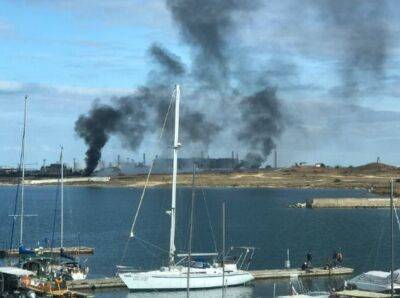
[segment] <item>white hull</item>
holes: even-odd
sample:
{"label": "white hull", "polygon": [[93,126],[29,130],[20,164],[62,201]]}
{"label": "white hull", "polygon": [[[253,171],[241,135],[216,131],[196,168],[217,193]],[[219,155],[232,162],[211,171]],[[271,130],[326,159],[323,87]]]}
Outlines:
{"label": "white hull", "polygon": [[[120,273],[119,276],[130,290],[187,290],[187,272],[185,267],[181,268],[174,268],[170,270],[168,269],[145,272],[134,272]],[[190,289],[198,289],[217,288],[223,286],[222,273],[221,268],[192,269],[190,271]],[[225,272],[224,286],[232,286],[243,285],[253,280],[255,278],[248,272],[240,270]]]}

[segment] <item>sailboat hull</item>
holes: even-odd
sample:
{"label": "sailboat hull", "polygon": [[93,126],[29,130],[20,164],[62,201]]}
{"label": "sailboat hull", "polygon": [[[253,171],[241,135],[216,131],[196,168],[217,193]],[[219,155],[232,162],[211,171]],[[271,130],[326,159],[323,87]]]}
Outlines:
{"label": "sailboat hull", "polygon": [[[171,270],[165,271],[157,270],[159,271],[141,272],[134,272],[120,273],[119,276],[130,290],[179,290],[183,290],[187,289],[187,272],[182,270]],[[190,284],[190,289],[202,289],[222,287],[222,271],[211,268],[201,271],[191,271],[189,280]],[[225,272],[224,286],[234,286],[243,285],[253,280],[255,278],[248,272],[239,270],[232,272]]]}

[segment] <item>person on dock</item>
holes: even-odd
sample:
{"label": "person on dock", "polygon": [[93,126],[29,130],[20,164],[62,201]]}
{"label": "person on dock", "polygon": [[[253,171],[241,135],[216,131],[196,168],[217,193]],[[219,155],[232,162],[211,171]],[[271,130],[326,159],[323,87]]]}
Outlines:
{"label": "person on dock", "polygon": [[306,258],[308,265],[311,265],[312,261],[312,254],[311,250],[309,250],[306,256]]}
{"label": "person on dock", "polygon": [[339,265],[343,262],[343,253],[342,255],[341,250],[339,247],[339,250],[335,250],[333,254],[332,259],[333,267],[337,267]]}

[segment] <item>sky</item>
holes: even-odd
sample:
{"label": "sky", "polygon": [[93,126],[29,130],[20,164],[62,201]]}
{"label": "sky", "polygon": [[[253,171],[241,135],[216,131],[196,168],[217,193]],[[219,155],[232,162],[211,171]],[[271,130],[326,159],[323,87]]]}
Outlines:
{"label": "sky", "polygon": [[[353,0],[354,17],[351,10],[345,18],[332,8],[326,16],[321,16],[327,7],[316,8],[316,1],[262,1],[258,9],[235,15],[236,27],[231,41],[250,59],[244,61],[248,69],[262,68],[270,84],[276,86],[285,121],[283,133],[276,139],[279,164],[285,166],[298,162],[356,165],[374,161],[379,156],[383,162],[400,165],[400,103],[398,99],[400,92],[400,37],[400,4],[396,1],[369,1],[373,6],[380,2],[386,5],[380,17],[378,12],[370,17],[371,23],[368,33],[356,30],[356,35],[350,34],[350,30],[365,25],[363,21],[358,22],[357,5],[361,1]],[[77,1],[57,0],[10,1],[4,0],[0,2],[0,132],[0,166],[14,166],[18,164],[21,145],[24,95],[29,95],[26,162],[33,167],[40,166],[45,158],[48,163],[58,160],[60,145],[64,147],[64,157],[70,165],[74,157],[83,167],[86,146],[74,131],[75,122],[81,114],[87,113],[95,99],[105,103],[112,102],[114,97],[132,94],[146,81],[153,62],[147,51],[155,41],[177,55],[189,66],[192,62],[193,48],[184,40],[164,1],[86,0]],[[143,152],[154,155],[153,140],[146,139],[135,152],[126,149],[117,137],[113,137],[103,150],[103,160],[114,163],[118,155],[140,160]],[[244,157],[247,149],[239,147],[234,143],[217,140],[208,149],[209,156],[230,156],[232,149]],[[349,96],[337,91],[343,84],[344,63],[355,70],[349,79],[358,79],[357,94]],[[365,52],[374,54],[384,42],[385,60],[372,64],[378,70],[366,71],[362,66]],[[374,33],[375,21],[385,26],[385,39]],[[356,57],[349,56],[349,52],[358,53]],[[327,1],[321,1],[322,5],[330,6]],[[300,10],[292,9],[298,5],[302,6]],[[250,70],[247,79],[252,79]],[[204,112],[209,112],[204,104]]]}

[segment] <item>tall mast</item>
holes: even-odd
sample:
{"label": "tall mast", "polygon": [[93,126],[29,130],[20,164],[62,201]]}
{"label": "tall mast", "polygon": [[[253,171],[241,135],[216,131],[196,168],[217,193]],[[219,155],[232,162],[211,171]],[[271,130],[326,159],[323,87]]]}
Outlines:
{"label": "tall mast", "polygon": [[169,260],[169,264],[171,267],[174,263],[174,257],[176,248],[175,247],[175,236],[176,214],[176,190],[177,174],[177,170],[178,152],[180,145],[178,137],[179,135],[179,115],[180,93],[180,89],[179,85],[176,85],[175,92],[175,129],[174,133],[173,156],[173,169],[172,192],[172,200],[170,213],[171,217],[170,238]]}
{"label": "tall mast", "polygon": [[21,168],[22,172],[21,183],[21,202],[20,223],[20,245],[22,245],[23,241],[23,235],[24,215],[24,196],[25,176],[25,138],[26,132],[27,112],[27,101],[28,97],[26,94],[24,102],[24,116],[23,133],[22,137],[21,156]]}
{"label": "tall mast", "polygon": [[60,209],[61,209],[60,213],[61,221],[61,237],[60,235],[61,240],[60,247],[63,248],[64,227],[64,182],[63,163],[63,147],[61,146],[60,160],[61,186],[61,204]]}
{"label": "tall mast", "polygon": [[390,223],[391,239],[390,245],[391,247],[391,269],[390,273],[391,281],[391,297],[395,296],[394,295],[394,235],[393,218],[394,204],[393,200],[394,196],[394,183],[393,179],[394,178],[390,179],[390,217],[391,225]]}
{"label": "tall mast", "polygon": [[222,207],[222,297],[226,296],[225,295],[225,252],[225,240],[226,234],[226,220],[225,216],[226,216],[225,202],[223,202]]}

